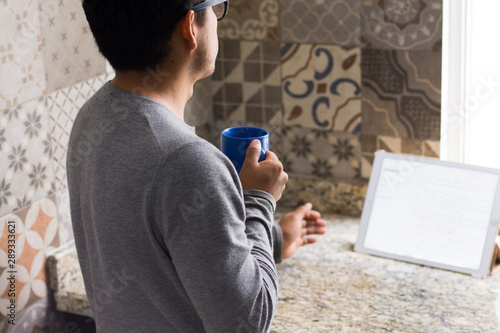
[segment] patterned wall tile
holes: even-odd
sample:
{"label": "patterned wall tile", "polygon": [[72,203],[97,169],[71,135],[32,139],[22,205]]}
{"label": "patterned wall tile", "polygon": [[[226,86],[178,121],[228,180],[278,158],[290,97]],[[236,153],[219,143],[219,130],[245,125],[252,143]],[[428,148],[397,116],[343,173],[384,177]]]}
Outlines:
{"label": "patterned wall tile", "polygon": [[315,130],[299,127],[286,127],[283,132],[284,140],[284,156],[281,161],[288,173],[299,175],[312,175],[320,179],[336,179],[351,180],[360,178],[360,157],[361,149],[358,135],[354,135],[349,133],[319,130]]}
{"label": "patterned wall tile", "polygon": [[437,52],[394,51],[363,49],[362,57],[363,89],[363,123],[362,128],[363,134],[391,136],[422,140],[439,140],[440,134],[441,100],[441,54]]}
{"label": "patterned wall tile", "polygon": [[399,138],[398,137],[371,135],[361,135],[361,174],[362,178],[368,179],[370,176],[374,160],[374,153],[379,150],[384,150],[388,152],[403,154],[408,154],[412,155],[439,158],[440,154],[440,142],[433,140],[419,140]]}
{"label": "patterned wall tile", "polygon": [[366,47],[391,49],[400,50],[441,50],[442,30],[442,10],[443,12],[442,0],[368,0],[362,2],[362,40]]}
{"label": "patterned wall tile", "polygon": [[41,2],[40,9],[42,14],[46,15],[46,21],[42,28],[44,63],[46,71],[47,92],[52,92],[79,82],[87,80],[95,76],[106,73],[106,61],[99,53],[96,46],[81,5],[81,0],[61,0],[47,3]]}
{"label": "patterned wall tile", "polygon": [[360,46],[360,40],[361,24],[360,17],[360,5],[361,1],[355,0],[330,0],[326,1],[310,0],[281,0],[281,40],[287,42],[332,44],[347,46]]}
{"label": "patterned wall tile", "polygon": [[356,133],[360,131],[361,117],[361,52],[359,48],[348,49],[338,46],[298,44],[282,44],[282,82],[285,125],[296,125],[319,129],[331,129]]}
{"label": "patterned wall tile", "polygon": [[219,22],[218,29],[218,34],[220,38],[230,39],[251,40],[279,40],[279,35],[278,31],[279,21],[278,15],[279,7],[279,0],[254,0],[250,1],[236,0],[232,0],[229,4],[229,9],[228,14],[225,19]]}
{"label": "patterned wall tile", "polygon": [[314,203],[314,209],[323,213],[331,213],[345,216],[360,217],[362,212],[367,190],[367,186],[366,182],[347,182],[323,179],[316,179],[309,177],[305,178],[291,176],[288,181],[282,197],[278,203],[278,208],[287,207],[294,208],[307,202]]}
{"label": "patterned wall tile", "polygon": [[[54,328],[51,324],[51,320],[54,316],[55,313],[50,310],[48,297],[45,297],[28,306],[21,312],[16,314],[16,324],[14,327],[8,323],[8,318],[4,319],[3,324],[0,318],[0,332],[5,333],[14,333],[18,332],[27,333],[41,333],[62,332],[65,330],[54,330]],[[1,325],[4,324],[4,327]]]}
{"label": "patterned wall tile", "polygon": [[57,191],[67,187],[66,170],[66,165],[67,147],[69,140],[69,135],[75,118],[79,110],[83,105],[104,83],[112,78],[114,74],[106,74],[94,78],[88,81],[80,83],[53,93],[48,96],[48,110],[50,118],[50,136],[52,143],[53,159],[55,179],[56,180],[55,187]]}
{"label": "patterned wall tile", "polygon": [[40,96],[44,93],[45,87],[42,46],[42,40],[38,20],[38,1],[26,0],[2,0],[0,4],[0,88],[0,110],[13,107],[16,105]]}
{"label": "patterned wall tile", "polygon": [[214,119],[246,121],[257,123],[269,123],[277,116],[281,117],[280,58],[279,42],[256,42],[225,40],[221,40],[219,53],[216,65],[216,70],[213,76],[214,106]]}
{"label": "patterned wall tile", "polygon": [[53,197],[43,199],[34,203],[30,206],[13,214],[9,214],[0,219],[0,262],[0,304],[0,314],[5,315],[6,308],[5,304],[12,298],[8,296],[8,282],[7,277],[11,268],[7,268],[7,255],[6,251],[7,247],[8,231],[7,223],[12,220],[15,224],[16,250],[16,261],[14,270],[16,275],[16,294],[14,298],[16,302],[18,312],[47,296],[48,286],[45,268],[46,254],[59,246],[57,211]]}
{"label": "patterned wall tile", "polygon": [[52,167],[49,121],[45,98],[40,98],[16,106],[12,108],[1,111],[0,124],[0,216],[24,207],[35,201],[54,193],[54,175]]}
{"label": "patterned wall tile", "polygon": [[57,207],[58,225],[58,233],[60,244],[64,244],[74,239],[73,230],[71,219],[71,212],[69,194],[67,187],[55,193],[55,198]]}

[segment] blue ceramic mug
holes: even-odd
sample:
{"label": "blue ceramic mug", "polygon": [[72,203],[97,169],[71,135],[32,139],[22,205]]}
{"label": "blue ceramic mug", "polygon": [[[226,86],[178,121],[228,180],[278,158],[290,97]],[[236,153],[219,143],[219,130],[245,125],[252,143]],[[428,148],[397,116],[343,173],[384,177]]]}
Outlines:
{"label": "blue ceramic mug", "polygon": [[264,160],[266,156],[264,152],[269,150],[269,132],[266,130],[261,128],[244,126],[242,127],[235,127],[224,129],[221,133],[221,150],[231,161],[239,174],[240,171],[246,156],[246,152],[248,147],[253,140],[256,139],[260,140],[262,148],[259,160],[259,162]]}

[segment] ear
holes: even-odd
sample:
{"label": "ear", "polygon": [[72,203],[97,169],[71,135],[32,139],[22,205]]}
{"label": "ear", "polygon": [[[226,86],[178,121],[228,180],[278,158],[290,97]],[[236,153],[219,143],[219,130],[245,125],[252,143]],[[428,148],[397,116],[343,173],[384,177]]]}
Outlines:
{"label": "ear", "polygon": [[180,21],[180,26],[183,38],[186,42],[191,52],[192,51],[197,48],[197,42],[196,38],[197,36],[197,32],[195,22],[195,16],[194,11],[190,10]]}

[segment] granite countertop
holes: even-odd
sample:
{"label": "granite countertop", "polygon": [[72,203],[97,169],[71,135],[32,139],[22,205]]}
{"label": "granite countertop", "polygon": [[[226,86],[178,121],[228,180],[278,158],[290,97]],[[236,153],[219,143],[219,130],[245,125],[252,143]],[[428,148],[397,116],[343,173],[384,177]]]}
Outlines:
{"label": "granite countertop", "polygon": [[[278,265],[278,272],[280,285],[278,306],[271,332],[406,332],[500,332],[500,273],[483,279],[462,274],[353,252],[353,248],[359,225],[359,219],[327,217],[327,234],[320,237],[317,243],[299,249],[293,257]],[[87,300],[74,246],[71,242],[48,257],[51,285],[58,310],[89,316],[91,315]]]}

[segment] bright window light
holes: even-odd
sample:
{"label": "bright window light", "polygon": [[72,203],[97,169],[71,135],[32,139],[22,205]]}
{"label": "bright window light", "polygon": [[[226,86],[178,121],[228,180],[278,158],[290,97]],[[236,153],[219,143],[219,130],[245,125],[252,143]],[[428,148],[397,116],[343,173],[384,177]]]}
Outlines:
{"label": "bright window light", "polygon": [[500,142],[500,64],[498,58],[500,51],[500,44],[494,42],[494,36],[500,32],[500,21],[496,15],[500,7],[500,0],[444,0],[443,49],[443,76],[441,152],[442,159],[452,161],[495,168],[500,168],[500,153],[497,153],[496,144]]}

